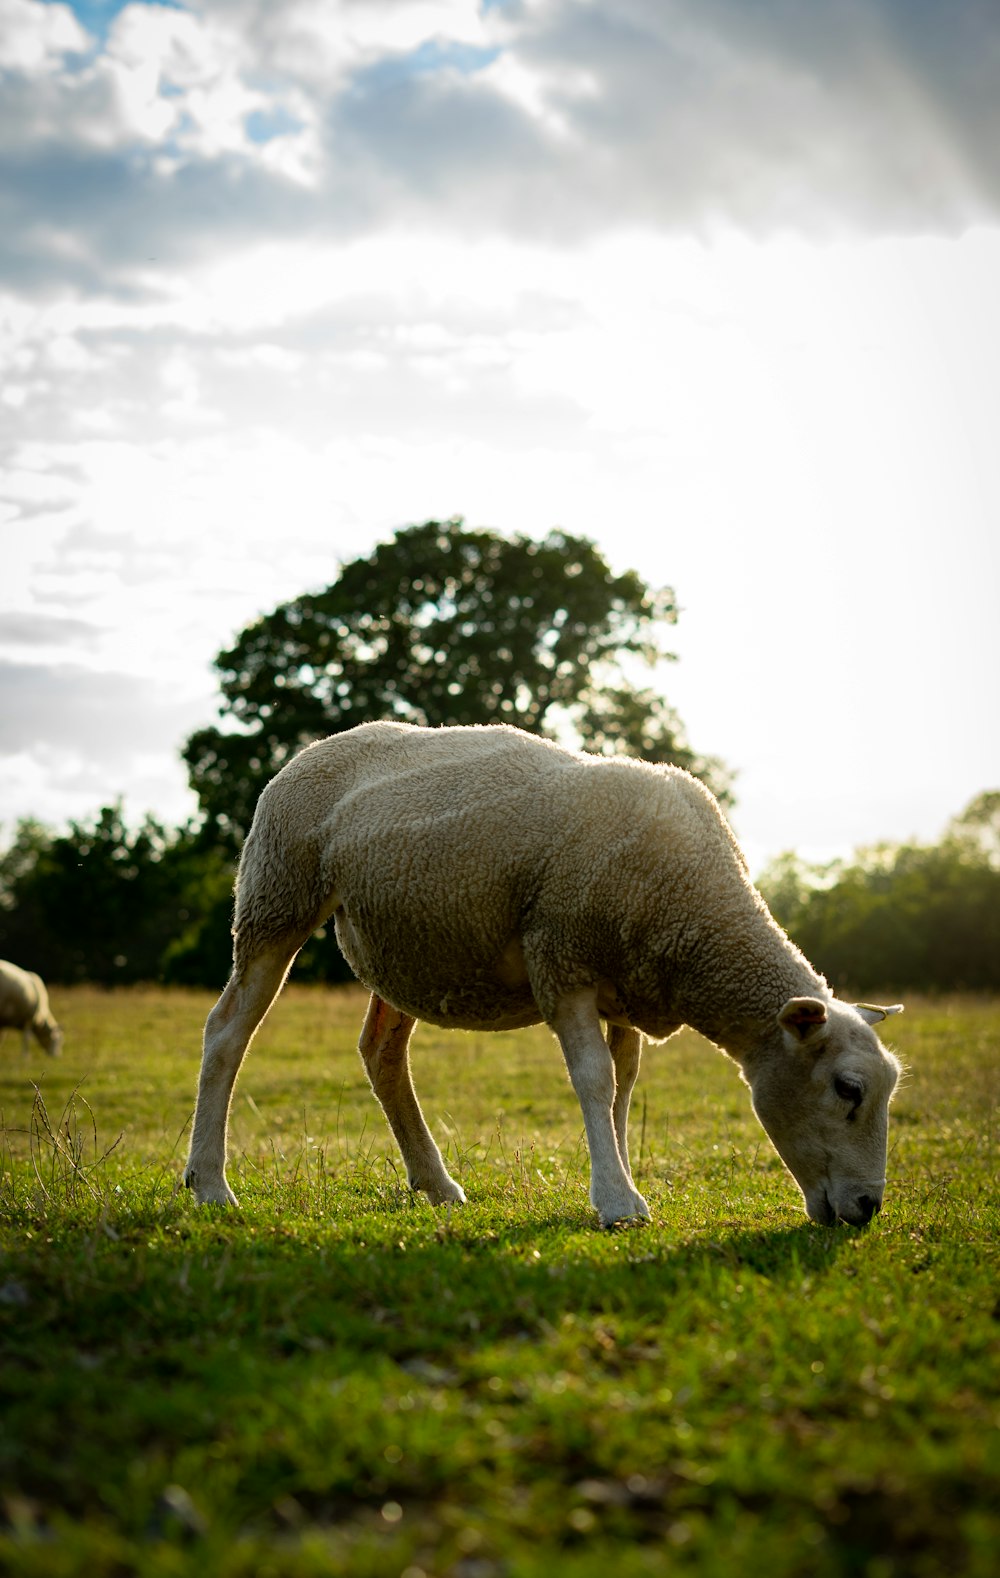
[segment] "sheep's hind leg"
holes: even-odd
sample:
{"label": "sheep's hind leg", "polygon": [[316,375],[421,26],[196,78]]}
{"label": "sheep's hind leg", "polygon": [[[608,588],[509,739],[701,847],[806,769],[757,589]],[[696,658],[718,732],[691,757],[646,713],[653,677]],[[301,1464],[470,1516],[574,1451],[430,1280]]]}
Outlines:
{"label": "sheep's hind leg", "polygon": [[642,1044],[642,1034],[635,1029],[609,1024],[607,1037],[615,1072],[615,1092],[612,1110],[613,1122],[620,1157],[628,1179],[632,1180],[628,1148],[627,1129],[631,1095],[639,1072]]}
{"label": "sheep's hind leg", "polygon": [[[561,998],[551,1022],[560,1042],[572,1082],[583,1113],[591,1161],[590,1198],[605,1228],[618,1221],[634,1218],[648,1219],[650,1214],[645,1200],[634,1188],[618,1144],[613,1113],[616,1096],[615,1070],[611,1048],[602,1035],[594,991],[578,991]],[[618,1107],[623,1123],[627,1112],[627,1103]],[[635,1057],[631,1076],[634,1081],[639,1058]],[[632,1065],[626,1058],[623,1074]]]}
{"label": "sheep's hind leg", "polygon": [[441,1154],[428,1129],[413,1087],[409,1064],[408,1043],[415,1020],[393,1008],[373,992],[359,1043],[359,1048],[373,1091],[380,1103],[402,1155],[410,1188],[425,1193],[433,1205],[449,1202],[464,1203],[466,1198],[461,1186],[447,1173]]}
{"label": "sheep's hind leg", "polygon": [[238,1204],[225,1176],[228,1118],[234,1084],[248,1045],[280,989],[301,939],[293,944],[280,945],[260,954],[233,975],[206,1021],[203,1056],[192,1139],[183,1181],[193,1192],[198,1203]]}

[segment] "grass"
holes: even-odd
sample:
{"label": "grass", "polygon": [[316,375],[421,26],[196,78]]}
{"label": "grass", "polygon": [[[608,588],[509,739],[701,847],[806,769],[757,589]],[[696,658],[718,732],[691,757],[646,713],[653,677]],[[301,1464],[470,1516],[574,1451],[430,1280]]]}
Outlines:
{"label": "grass", "polygon": [[543,1030],[489,1037],[418,1030],[414,1071],[426,1113],[470,1204],[436,1212],[409,1192],[355,1052],[363,996],[290,987],[264,1027],[236,1087],[230,1173],[240,1210],[197,1209],[179,1186],[208,994],[76,989],[55,995],[68,1040],[59,1063],[3,1043],[0,1079],[0,1573],[41,1575],[413,1578],[632,1578],[642,1574],[993,1575],[1000,1541],[1000,1250],[996,1138],[1000,1004],[969,1000],[911,1004],[891,1036],[912,1071],[894,1103],[887,1205],[869,1231],[808,1225],[795,1190],[762,1137],[732,1065],[692,1034],[648,1053],[634,1108],[632,1158],[655,1223],[603,1234],[587,1205],[582,1123],[555,1045]]}

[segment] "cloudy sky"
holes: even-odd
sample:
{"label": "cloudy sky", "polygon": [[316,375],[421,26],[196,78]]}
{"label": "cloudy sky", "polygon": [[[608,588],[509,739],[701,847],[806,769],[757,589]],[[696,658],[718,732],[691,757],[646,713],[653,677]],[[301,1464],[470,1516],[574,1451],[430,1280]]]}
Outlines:
{"label": "cloudy sky", "polygon": [[258,612],[335,578],[337,566],[407,523],[462,514],[471,524],[541,534],[554,525],[597,539],[613,564],[675,587],[682,611],[664,684],[697,747],[738,769],[736,825],[755,866],[787,846],[819,858],[884,838],[931,837],[981,789],[1000,785],[1000,410],[1000,13],[986,0],[354,0],[194,0],[185,4],[0,2],[0,841],[25,814],[56,824],[124,796],[127,814],[179,821],[194,808],[177,753],[187,733],[217,716],[211,657]]}

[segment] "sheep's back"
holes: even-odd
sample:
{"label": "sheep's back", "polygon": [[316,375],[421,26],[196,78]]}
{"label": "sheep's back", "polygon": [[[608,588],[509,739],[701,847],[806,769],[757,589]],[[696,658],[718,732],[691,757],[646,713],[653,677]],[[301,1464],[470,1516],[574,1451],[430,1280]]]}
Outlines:
{"label": "sheep's back", "polygon": [[37,988],[42,987],[39,978],[7,961],[0,961],[0,1028],[22,1028],[31,1023],[39,1007],[39,996]]}
{"label": "sheep's back", "polygon": [[315,911],[332,895],[338,941],[359,978],[399,1008],[441,1023],[528,1022],[539,1015],[528,980],[511,967],[511,943],[530,940],[538,978],[636,975],[652,982],[669,944],[651,930],[664,925],[663,885],[681,895],[685,872],[702,868],[705,840],[718,842],[718,810],[702,788],[676,770],[585,756],[504,726],[431,730],[379,722],[334,736],[303,751],[265,790],[245,855],[245,866],[268,864],[270,885],[286,883],[285,909],[302,899]]}

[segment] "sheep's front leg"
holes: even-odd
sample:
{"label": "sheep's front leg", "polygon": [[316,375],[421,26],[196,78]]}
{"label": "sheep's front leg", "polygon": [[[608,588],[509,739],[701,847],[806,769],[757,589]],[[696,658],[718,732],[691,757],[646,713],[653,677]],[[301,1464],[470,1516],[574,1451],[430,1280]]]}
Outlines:
{"label": "sheep's front leg", "polygon": [[380,1103],[401,1152],[411,1190],[425,1192],[431,1204],[464,1203],[466,1197],[461,1187],[447,1172],[441,1154],[428,1129],[413,1087],[409,1064],[408,1043],[415,1020],[393,1008],[373,992],[359,1043],[359,1048],[373,1091]]}
{"label": "sheep's front leg", "polygon": [[628,1117],[632,1092],[639,1072],[642,1043],[642,1034],[633,1028],[614,1025],[608,1025],[608,1041],[615,1072],[615,1092],[612,1112],[614,1128],[621,1160],[627,1176],[631,1179],[627,1134]]}
{"label": "sheep's front leg", "polygon": [[[551,1024],[559,1040],[583,1114],[591,1162],[590,1198],[604,1227],[626,1218],[650,1218],[647,1203],[634,1188],[616,1137],[615,1119],[620,1112],[623,1125],[627,1114],[627,1098],[613,1117],[616,1095],[615,1069],[611,1050],[601,1031],[594,990],[583,990],[565,995],[559,1002]],[[638,1065],[637,1048],[631,1076],[633,1083]],[[629,1066],[627,1058],[622,1075],[627,1078]]]}

